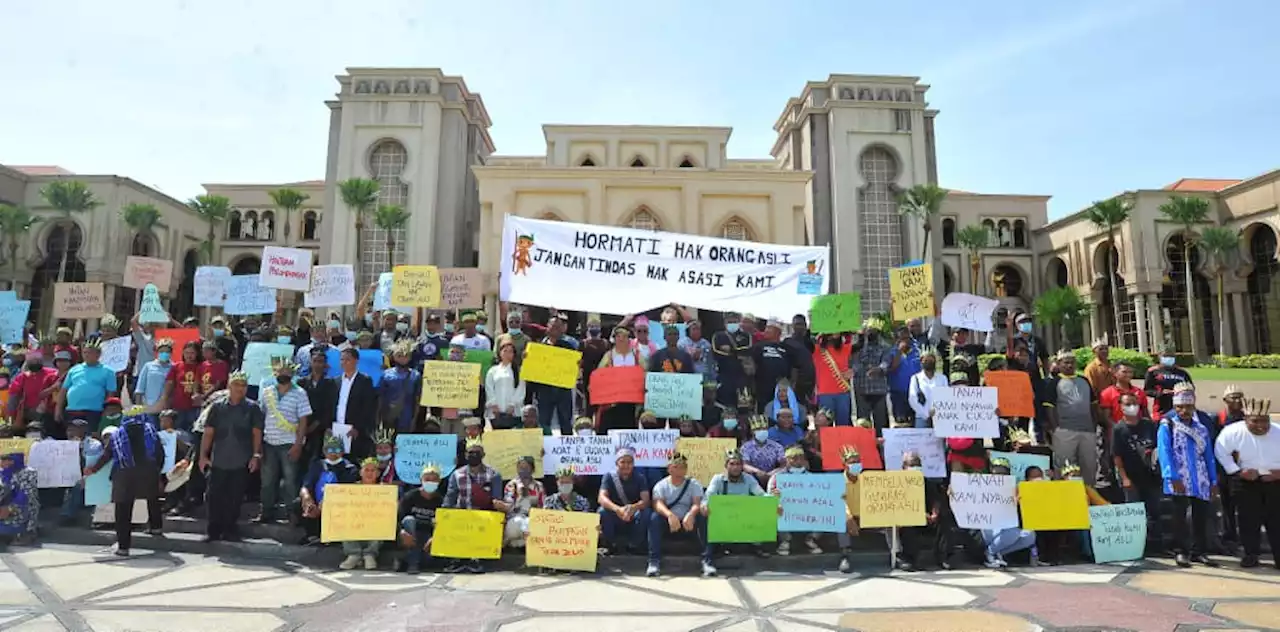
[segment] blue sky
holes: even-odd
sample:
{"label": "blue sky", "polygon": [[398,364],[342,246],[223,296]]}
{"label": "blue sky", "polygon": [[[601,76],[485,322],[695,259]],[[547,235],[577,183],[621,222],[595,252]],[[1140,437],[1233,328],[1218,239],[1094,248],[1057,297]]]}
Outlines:
{"label": "blue sky", "polygon": [[806,82],[837,73],[914,75],[931,85],[929,104],[941,111],[936,123],[941,185],[976,192],[1051,194],[1050,215],[1056,218],[1123,189],[1160,187],[1183,177],[1249,177],[1280,166],[1280,83],[1274,79],[1280,52],[1280,2],[1165,0],[915,2],[699,0],[628,3],[597,1],[472,2],[396,1],[361,3],[314,0],[7,2],[0,57],[7,60],[0,109],[0,164],[57,164],[77,172],[127,175],[183,199],[201,192],[203,182],[283,182],[324,177],[328,114],[324,103],[338,87],[333,77],[349,66],[437,66],[466,80],[486,101],[499,154],[541,154],[543,123],[732,125],[731,157],[766,157],[775,137],[771,127],[787,98],[798,94]]}

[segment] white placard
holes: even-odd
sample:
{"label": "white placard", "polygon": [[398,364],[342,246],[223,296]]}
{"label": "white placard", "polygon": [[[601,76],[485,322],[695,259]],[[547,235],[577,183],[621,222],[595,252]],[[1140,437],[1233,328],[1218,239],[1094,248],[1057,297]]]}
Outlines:
{"label": "white placard", "polygon": [[29,455],[29,466],[36,471],[38,488],[70,487],[80,480],[82,473],[80,465],[80,442],[67,440],[42,440],[32,444]]}
{"label": "white placard", "polygon": [[132,336],[125,335],[101,343],[101,350],[100,363],[113,371],[118,372],[126,370],[129,364]]}
{"label": "white placard", "polygon": [[225,300],[226,282],[232,277],[230,268],[220,266],[199,266],[196,271],[194,278],[194,306],[222,306]]}
{"label": "white placard", "polygon": [[335,422],[331,424],[331,432],[333,435],[341,438],[344,445],[344,453],[349,454],[351,450],[351,442],[352,440],[348,433],[352,426],[348,424],[340,423],[335,421]]}
{"label": "white placard", "polygon": [[[94,511],[92,521],[99,524],[113,524],[115,520],[115,503],[108,503],[96,506]],[[142,499],[137,499],[133,506],[131,516],[131,524],[148,524],[148,516],[147,501]]]}
{"label": "white placard", "polygon": [[960,528],[997,530],[1019,526],[1019,511],[1016,499],[1016,478],[1010,475],[976,474],[952,472],[949,491],[951,508]]}
{"label": "white placard", "polygon": [[576,475],[597,475],[616,472],[616,463],[614,457],[613,441],[611,437],[598,435],[584,436],[554,436],[544,437],[543,456],[544,474],[553,475],[561,467],[567,465],[572,467]]}
{"label": "white placard", "polygon": [[374,311],[384,311],[390,309],[398,311],[412,312],[416,308],[401,306],[391,306],[391,292],[394,274],[393,272],[385,272],[380,274],[378,280],[373,299],[373,307]]}
{"label": "white placard", "polygon": [[762,317],[787,318],[808,312],[813,297],[827,293],[830,274],[829,247],[766,244],[620,227],[531,219],[507,215],[504,220],[501,256],[500,300],[570,311],[637,313],[668,302],[718,311],[750,312]]}
{"label": "white placard", "polygon": [[944,438],[958,437],[965,438],[999,438],[999,421],[995,411],[998,405],[998,393],[995,387],[952,386],[954,387],[934,388],[932,392],[933,414],[933,426],[936,436]]}
{"label": "white placard", "polygon": [[258,275],[236,275],[226,280],[226,298],[223,313],[230,315],[251,315],[270,314],[276,312],[276,289],[261,287]]}
{"label": "white placard", "polygon": [[352,265],[347,264],[320,265],[312,268],[311,289],[305,293],[305,306],[309,308],[334,307],[352,305],[356,302],[354,273]]}
{"label": "white placard", "polygon": [[945,296],[941,305],[941,323],[946,326],[986,332],[992,331],[993,327],[992,315],[999,304],[998,300],[991,299],[966,293],[952,293]]}
{"label": "white placard", "polygon": [[260,284],[265,287],[290,290],[307,291],[310,287],[312,264],[312,254],[311,250],[271,246],[264,246],[262,256],[259,277]]}
{"label": "white placard", "polygon": [[679,437],[679,429],[655,429],[621,430],[616,429],[608,431],[608,435],[613,441],[614,450],[624,445],[632,448],[635,452],[635,467],[649,467],[666,468]]}
{"label": "white placard", "polygon": [[902,470],[902,455],[908,451],[914,451],[920,455],[925,478],[946,478],[947,472],[943,440],[937,437],[932,428],[887,428],[883,431],[884,443],[884,463],[887,470]]}

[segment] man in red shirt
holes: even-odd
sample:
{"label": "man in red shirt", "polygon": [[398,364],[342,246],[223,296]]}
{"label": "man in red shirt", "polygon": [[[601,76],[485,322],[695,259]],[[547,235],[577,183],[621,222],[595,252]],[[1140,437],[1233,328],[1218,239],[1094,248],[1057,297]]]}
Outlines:
{"label": "man in red shirt", "polygon": [[167,407],[175,410],[178,414],[176,422],[177,429],[190,432],[199,413],[200,408],[195,403],[194,398],[199,392],[198,369],[200,365],[199,353],[200,345],[199,341],[189,341],[183,346],[181,360],[173,363],[166,377],[163,401],[167,402]]}
{"label": "man in red shirt", "polygon": [[55,343],[53,349],[55,354],[60,351],[70,352],[73,365],[81,362],[81,357],[80,352],[76,347],[72,345],[73,333],[71,329],[67,327],[59,327],[56,331]]}
{"label": "man in red shirt", "polygon": [[40,420],[42,415],[41,404],[46,398],[44,391],[55,384],[58,379],[58,373],[56,369],[43,367],[39,359],[28,359],[23,369],[12,380],[9,387],[8,413],[15,422],[15,429],[21,433],[25,428],[28,421]]}
{"label": "man in red shirt", "polygon": [[1145,413],[1150,414],[1147,397],[1142,388],[1135,386],[1132,382],[1134,367],[1126,362],[1120,361],[1115,363],[1112,369],[1115,380],[1115,384],[1104,389],[1099,395],[1099,407],[1108,414],[1113,422],[1120,422],[1123,418],[1123,413],[1120,401],[1121,396],[1125,394],[1134,394],[1140,408]]}

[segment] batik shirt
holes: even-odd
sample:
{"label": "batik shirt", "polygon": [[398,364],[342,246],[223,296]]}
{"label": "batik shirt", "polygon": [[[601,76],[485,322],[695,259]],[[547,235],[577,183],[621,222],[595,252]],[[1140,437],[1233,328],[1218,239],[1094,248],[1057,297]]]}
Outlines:
{"label": "batik shirt", "polygon": [[1216,483],[1216,467],[1212,441],[1208,429],[1210,419],[1202,412],[1197,410],[1190,424],[1178,417],[1176,411],[1172,411],[1161,420],[1157,436],[1158,458],[1165,495],[1175,495],[1172,483],[1179,480],[1185,488],[1183,495],[1207,501],[1210,497],[1210,491]]}
{"label": "batik shirt", "polygon": [[744,462],[760,470],[767,472],[775,469],[784,458],[785,449],[779,442],[767,439],[763,444],[752,439],[743,444],[741,449]]}
{"label": "batik shirt", "polygon": [[549,510],[584,512],[589,511],[589,504],[586,498],[576,493],[572,493],[570,499],[566,500],[561,494],[557,493],[546,497],[543,503],[543,508]]}

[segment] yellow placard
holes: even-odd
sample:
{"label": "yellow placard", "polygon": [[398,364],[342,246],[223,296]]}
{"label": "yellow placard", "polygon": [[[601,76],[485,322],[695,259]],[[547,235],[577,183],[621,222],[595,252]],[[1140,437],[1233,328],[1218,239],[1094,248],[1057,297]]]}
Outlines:
{"label": "yellow placard", "polygon": [[1083,482],[1078,480],[1070,481],[1024,481],[1018,485],[1019,502],[1023,528],[1031,531],[1072,530],[1086,530],[1090,528],[1090,517],[1087,498]]}
{"label": "yellow placard", "polygon": [[474,362],[425,361],[423,365],[423,385],[420,402],[424,406],[447,408],[476,408],[479,404],[479,379],[480,365]]}
{"label": "yellow placard", "polygon": [[856,517],[860,515],[860,492],[858,483],[855,481],[850,481],[846,475],[845,484],[845,499],[848,516]]}
{"label": "yellow placard", "polygon": [[484,463],[499,471],[503,480],[511,480],[517,476],[516,461],[523,456],[532,456],[535,461],[533,472],[539,477],[543,471],[542,453],[543,449],[543,434],[540,428],[494,430],[484,433],[482,440],[485,450]]}
{"label": "yellow placard", "polygon": [[397,485],[369,484],[335,484],[325,484],[323,500],[321,504],[321,541],[326,543],[352,541],[380,541],[395,540],[398,528],[397,516],[398,490]]}
{"label": "yellow placard", "polygon": [[0,439],[0,455],[10,454],[22,452],[25,458],[29,459],[29,454],[33,440],[23,437],[11,438]]}
{"label": "yellow placard", "polygon": [[933,288],[933,273],[931,264],[920,265],[889,269],[889,276],[893,318],[898,321],[918,317],[929,317],[934,315],[935,311]]}
{"label": "yellow placard", "polygon": [[923,473],[918,471],[865,471],[858,476],[860,515],[860,527],[867,528],[901,526],[925,526],[926,515]]}
{"label": "yellow placard", "polygon": [[737,441],[732,438],[678,438],[676,447],[677,451],[688,458],[688,477],[696,480],[705,487],[710,484],[711,478],[716,474],[724,471],[725,458],[727,451],[737,447]]}
{"label": "yellow placard", "polygon": [[536,508],[531,510],[529,518],[529,532],[526,542],[526,563],[530,566],[558,569],[594,572],[597,566],[598,529],[600,521],[599,514],[591,512],[551,511]]}
{"label": "yellow placard", "polygon": [[528,382],[572,389],[576,386],[582,354],[578,351],[537,343],[529,343],[526,347],[524,359],[520,371],[520,378]]}
{"label": "yellow placard", "polygon": [[452,509],[436,509],[435,520],[435,527],[432,540],[431,554],[436,557],[472,559],[499,559],[501,554],[504,520],[504,514],[496,511]]}
{"label": "yellow placard", "polygon": [[441,283],[439,271],[436,266],[411,265],[403,265],[394,267],[391,291],[391,301],[393,305],[413,307],[435,307],[439,305],[441,300]]}

